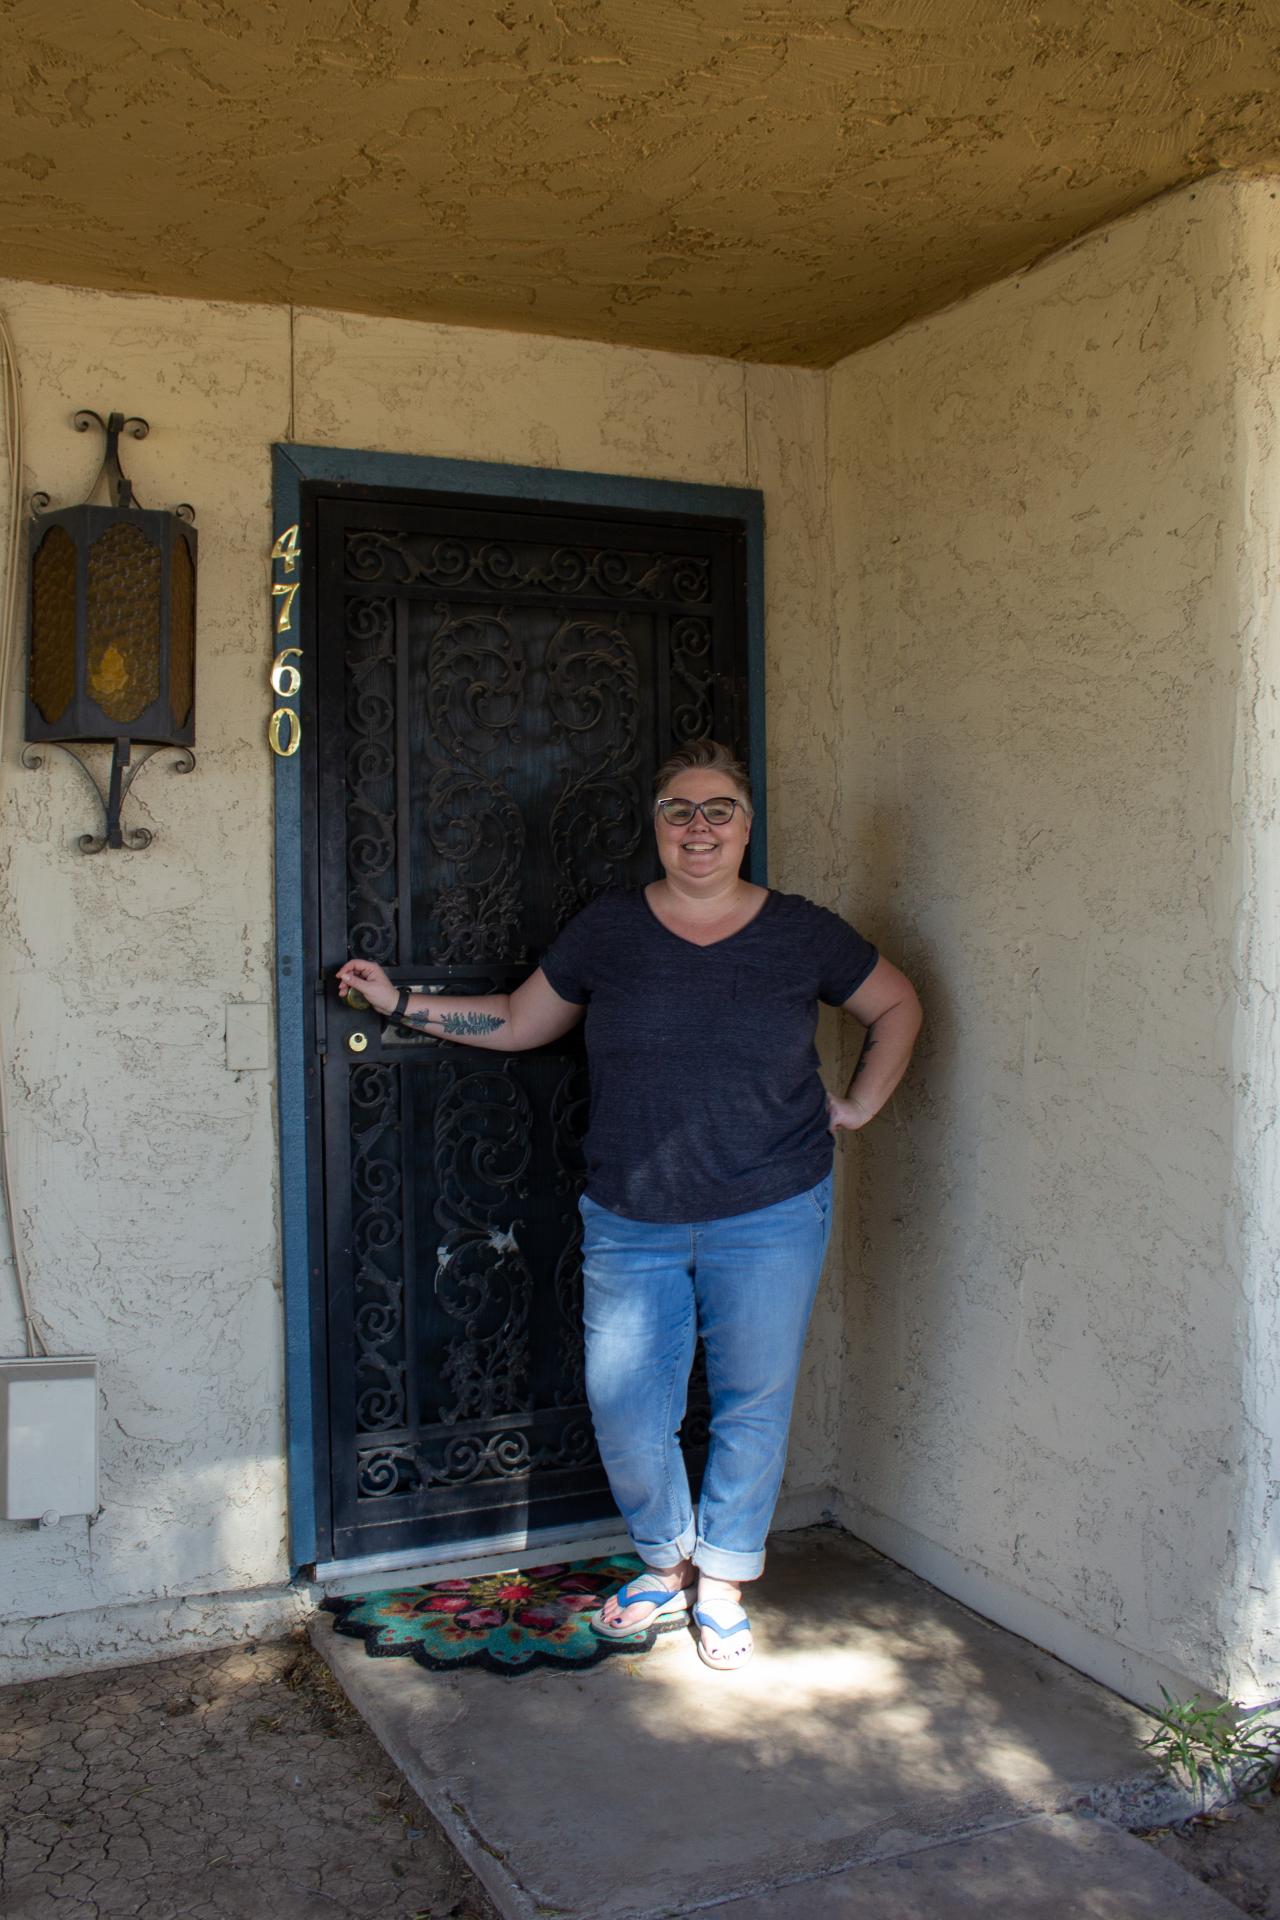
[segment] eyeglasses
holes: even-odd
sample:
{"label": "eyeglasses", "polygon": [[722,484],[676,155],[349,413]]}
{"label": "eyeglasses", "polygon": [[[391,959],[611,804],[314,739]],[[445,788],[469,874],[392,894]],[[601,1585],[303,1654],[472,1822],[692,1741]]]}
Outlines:
{"label": "eyeglasses", "polygon": [[740,808],[746,813],[746,805],[737,799],[726,796],[712,798],[700,804],[681,798],[667,798],[657,802],[656,809],[667,824],[678,827],[687,826],[700,812],[708,824],[714,826],[726,825],[733,819],[735,811]]}

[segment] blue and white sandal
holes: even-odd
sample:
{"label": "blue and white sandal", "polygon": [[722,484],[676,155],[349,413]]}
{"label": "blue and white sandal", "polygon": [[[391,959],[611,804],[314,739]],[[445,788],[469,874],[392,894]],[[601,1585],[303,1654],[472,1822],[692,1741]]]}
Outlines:
{"label": "blue and white sandal", "polygon": [[[754,1650],[753,1644],[748,1643],[737,1658],[733,1649],[727,1651],[722,1644],[744,1634],[749,1636],[751,1632],[750,1621],[744,1609],[740,1611],[737,1618],[724,1624],[713,1617],[708,1606],[731,1607],[736,1603],[726,1600],[694,1605],[691,1616],[699,1632],[697,1648],[699,1657],[706,1666],[718,1671],[738,1671],[748,1663]],[[701,1635],[704,1630],[715,1634],[720,1644],[713,1652],[704,1646]]]}
{"label": "blue and white sandal", "polygon": [[599,1611],[590,1618],[590,1628],[598,1637],[608,1640],[624,1640],[653,1631],[662,1632],[680,1626],[689,1612],[691,1595],[695,1590],[695,1584],[673,1591],[641,1575],[623,1585],[614,1597],[622,1610],[632,1605],[649,1603],[653,1610],[642,1619],[625,1627],[605,1624]]}

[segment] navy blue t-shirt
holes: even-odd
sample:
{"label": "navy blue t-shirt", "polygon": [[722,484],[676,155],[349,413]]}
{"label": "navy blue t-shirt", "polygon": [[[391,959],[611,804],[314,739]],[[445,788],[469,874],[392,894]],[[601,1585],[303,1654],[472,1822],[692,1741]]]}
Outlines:
{"label": "navy blue t-shirt", "polygon": [[797,895],[771,892],[749,925],[710,946],[700,947],[667,930],[640,891],[607,893],[568,924],[541,961],[544,975],[560,998],[587,1007],[585,1030],[590,1088],[586,1192],[599,1205],[634,1220],[672,1224],[724,1218],[777,1203],[816,1185],[831,1169],[832,1149],[815,1040],[818,1001],[839,1006],[863,984],[878,959],[877,950],[837,915]]}

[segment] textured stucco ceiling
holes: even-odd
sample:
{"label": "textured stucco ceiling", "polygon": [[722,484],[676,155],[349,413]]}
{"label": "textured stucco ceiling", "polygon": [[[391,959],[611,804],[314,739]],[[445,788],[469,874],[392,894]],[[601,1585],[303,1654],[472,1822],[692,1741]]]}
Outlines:
{"label": "textured stucco ceiling", "polygon": [[821,366],[1177,183],[1220,168],[1280,164],[1280,0],[779,0],[514,0],[505,5],[429,0],[0,0],[0,270],[17,277],[237,300],[293,302]]}

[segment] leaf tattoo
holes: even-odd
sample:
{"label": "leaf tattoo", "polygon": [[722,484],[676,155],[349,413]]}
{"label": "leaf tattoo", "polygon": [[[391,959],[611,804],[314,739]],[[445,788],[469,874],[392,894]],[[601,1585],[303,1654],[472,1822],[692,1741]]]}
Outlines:
{"label": "leaf tattoo", "polygon": [[475,1037],[491,1034],[506,1023],[498,1016],[476,1012],[452,1012],[439,1015],[423,1012],[402,1015],[402,1023],[423,1030],[436,1025],[446,1034],[458,1037]]}
{"label": "leaf tattoo", "polygon": [[439,1022],[444,1032],[462,1036],[468,1035],[472,1036],[490,1034],[506,1024],[500,1017],[476,1012],[459,1013],[453,1012],[439,1016]]}

